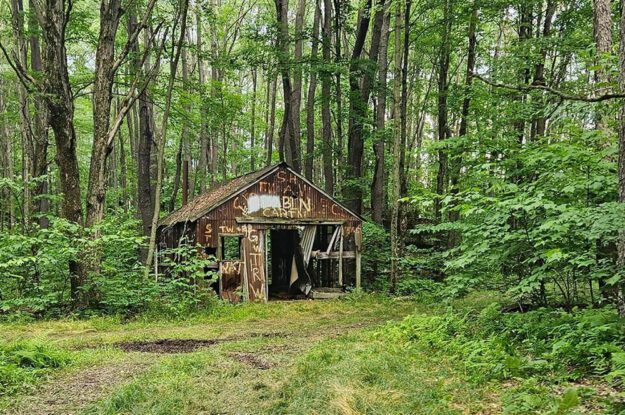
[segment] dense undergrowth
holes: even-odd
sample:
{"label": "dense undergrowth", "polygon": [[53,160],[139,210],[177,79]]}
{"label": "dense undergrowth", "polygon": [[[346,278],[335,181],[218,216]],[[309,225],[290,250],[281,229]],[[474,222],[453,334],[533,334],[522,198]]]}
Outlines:
{"label": "dense undergrowth", "polygon": [[460,406],[470,413],[536,414],[623,413],[625,406],[623,391],[625,328],[614,310],[607,308],[568,311],[543,309],[522,313],[503,312],[500,304],[493,301],[492,295],[473,295],[442,307],[433,305],[429,312],[418,311],[399,322],[391,322],[381,328],[323,343],[302,359],[295,374],[289,380],[275,412],[306,413],[324,400],[338,404],[335,413],[341,413],[341,406],[357,413],[457,413]]}
{"label": "dense undergrowth", "polygon": [[23,389],[28,386],[36,383],[47,375],[69,364],[71,360],[70,353],[50,346],[40,342],[19,342],[2,345],[0,345],[0,396],[13,394]]}

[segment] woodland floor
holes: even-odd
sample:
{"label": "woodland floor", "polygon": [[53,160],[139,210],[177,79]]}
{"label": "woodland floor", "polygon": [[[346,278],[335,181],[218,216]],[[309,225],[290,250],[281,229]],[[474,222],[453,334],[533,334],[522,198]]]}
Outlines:
{"label": "woodland floor", "polygon": [[370,299],[363,301],[314,301],[280,302],[232,307],[211,316],[197,316],[185,321],[135,321],[123,324],[112,319],[97,318],[89,320],[0,325],[0,340],[4,342],[29,341],[45,342],[68,352],[72,357],[72,363],[48,376],[45,380],[11,397],[0,397],[0,413],[9,414],[302,414],[412,413],[431,414],[500,413],[499,394],[489,387],[469,385],[456,375],[455,368],[440,361],[430,361],[427,356],[412,356],[411,367],[378,367],[393,359],[376,359],[386,353],[383,342],[376,346],[372,330],[390,320],[397,320],[424,307],[409,301],[386,300],[383,305]]}

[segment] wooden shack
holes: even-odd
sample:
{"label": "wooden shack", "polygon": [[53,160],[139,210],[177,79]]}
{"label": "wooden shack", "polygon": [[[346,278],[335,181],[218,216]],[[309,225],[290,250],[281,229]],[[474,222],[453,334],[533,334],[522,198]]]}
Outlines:
{"label": "wooden shack", "polygon": [[158,250],[176,247],[183,243],[197,244],[201,246],[203,255],[215,255],[214,269],[218,271],[218,291],[221,298],[233,301],[267,301],[270,297],[321,298],[343,292],[349,287],[360,287],[360,268],[362,229],[362,219],[328,194],[283,162],[230,180],[198,196],[160,221],[158,232]]}

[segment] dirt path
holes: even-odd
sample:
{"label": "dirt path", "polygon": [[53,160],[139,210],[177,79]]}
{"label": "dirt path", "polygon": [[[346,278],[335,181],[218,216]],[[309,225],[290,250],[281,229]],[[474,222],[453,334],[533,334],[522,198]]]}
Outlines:
{"label": "dirt path", "polygon": [[35,394],[24,398],[17,403],[16,407],[8,410],[6,415],[66,415],[79,413],[85,406],[100,399],[120,385],[130,382],[133,378],[144,372],[155,363],[154,359],[123,359],[123,360],[75,371],[62,375],[38,389]]}

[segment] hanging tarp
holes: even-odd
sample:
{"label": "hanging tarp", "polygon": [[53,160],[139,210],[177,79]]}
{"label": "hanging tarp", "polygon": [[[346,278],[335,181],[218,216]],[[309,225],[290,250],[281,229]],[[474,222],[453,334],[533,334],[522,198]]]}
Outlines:
{"label": "hanging tarp", "polygon": [[312,282],[307,269],[310,259],[313,245],[316,233],[317,225],[307,225],[300,228],[297,234],[297,246],[295,250],[291,265],[290,282],[290,286],[291,290],[300,291],[306,295],[308,295],[312,288]]}

